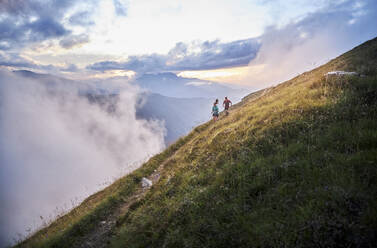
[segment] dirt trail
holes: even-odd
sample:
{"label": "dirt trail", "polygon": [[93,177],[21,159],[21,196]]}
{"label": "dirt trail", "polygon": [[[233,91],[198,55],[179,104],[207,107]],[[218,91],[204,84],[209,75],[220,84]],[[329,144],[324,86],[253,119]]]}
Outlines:
{"label": "dirt trail", "polygon": [[[106,217],[108,218],[99,220],[94,229],[81,238],[82,242],[73,246],[75,248],[102,248],[108,246],[109,243],[112,237],[112,232],[116,225],[117,220],[127,212],[132,204],[138,201],[144,197],[148,191],[149,191],[150,187],[142,187],[140,182],[138,189],[122,204],[111,214]],[[160,178],[160,174],[166,162],[170,160],[175,154],[175,153],[167,159],[149,176],[146,178],[152,181],[153,185],[158,182]]]}

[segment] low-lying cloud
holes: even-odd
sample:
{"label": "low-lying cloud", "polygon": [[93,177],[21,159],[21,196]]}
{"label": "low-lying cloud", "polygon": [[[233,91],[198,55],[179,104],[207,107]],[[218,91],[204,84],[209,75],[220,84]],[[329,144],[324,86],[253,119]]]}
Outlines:
{"label": "low-lying cloud", "polygon": [[131,70],[140,73],[152,72],[171,71],[196,70],[218,69],[219,68],[240,66],[247,65],[256,55],[260,45],[256,39],[246,39],[244,40],[239,40],[227,43],[222,43],[218,40],[201,42],[193,42],[188,44],[181,42],[177,43],[167,54],[155,54],[134,56],[130,56],[127,61],[123,62],[111,61],[104,61],[95,63],[86,67],[89,69],[98,71],[117,70]]}
{"label": "low-lying cloud", "polygon": [[[59,65],[61,66],[57,66],[51,65],[52,64],[46,65],[38,64],[31,60],[26,59],[22,57],[17,53],[1,53],[0,51],[0,66],[15,68],[20,69],[34,69],[34,70],[60,74],[59,72],[76,72],[80,69],[74,64],[66,64],[65,66]],[[67,49],[70,45],[71,47],[82,44],[83,43],[76,44],[77,40],[75,41],[67,40],[65,44],[63,44],[67,46]]]}
{"label": "low-lying cloud", "polygon": [[108,112],[104,107],[90,102],[87,98],[79,94],[80,88],[73,85],[58,84],[50,85],[34,79],[27,79],[6,71],[0,71],[0,215],[0,246],[6,245],[14,239],[19,239],[40,227],[43,223],[52,219],[63,211],[67,211],[86,197],[111,182],[116,178],[138,167],[147,157],[160,151],[164,146],[164,136],[165,130],[161,122],[136,119],[137,95],[138,89],[124,83],[114,112]]}

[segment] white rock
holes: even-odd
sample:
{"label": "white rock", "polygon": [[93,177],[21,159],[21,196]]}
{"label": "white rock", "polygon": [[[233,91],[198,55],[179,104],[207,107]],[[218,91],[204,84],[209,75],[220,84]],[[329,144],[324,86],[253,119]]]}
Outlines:
{"label": "white rock", "polygon": [[141,181],[142,186],[143,188],[150,187],[153,185],[152,181],[144,177],[143,177]]}
{"label": "white rock", "polygon": [[338,71],[329,71],[331,72],[327,72],[327,73],[323,75],[327,76],[336,75],[336,76],[343,75],[358,75],[358,73],[354,72]]}

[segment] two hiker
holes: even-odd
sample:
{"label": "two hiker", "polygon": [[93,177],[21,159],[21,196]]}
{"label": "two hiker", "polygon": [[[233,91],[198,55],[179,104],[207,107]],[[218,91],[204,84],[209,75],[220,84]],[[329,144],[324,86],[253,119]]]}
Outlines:
{"label": "two hiker", "polygon": [[[219,99],[216,99],[213,105],[212,110],[212,114],[214,122],[216,122],[218,120],[219,114],[219,109],[217,105],[219,101],[217,100]],[[223,105],[226,115],[230,114],[228,112],[229,107],[233,104],[232,103],[226,96],[225,99],[223,103]]]}

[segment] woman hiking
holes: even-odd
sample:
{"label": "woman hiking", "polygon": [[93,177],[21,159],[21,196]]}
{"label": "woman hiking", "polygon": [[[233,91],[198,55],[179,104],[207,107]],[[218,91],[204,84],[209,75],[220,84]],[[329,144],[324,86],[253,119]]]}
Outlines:
{"label": "woman hiking", "polygon": [[213,105],[212,110],[212,114],[214,122],[216,122],[218,120],[219,114],[219,109],[217,105],[218,103],[218,99],[216,99]]}

